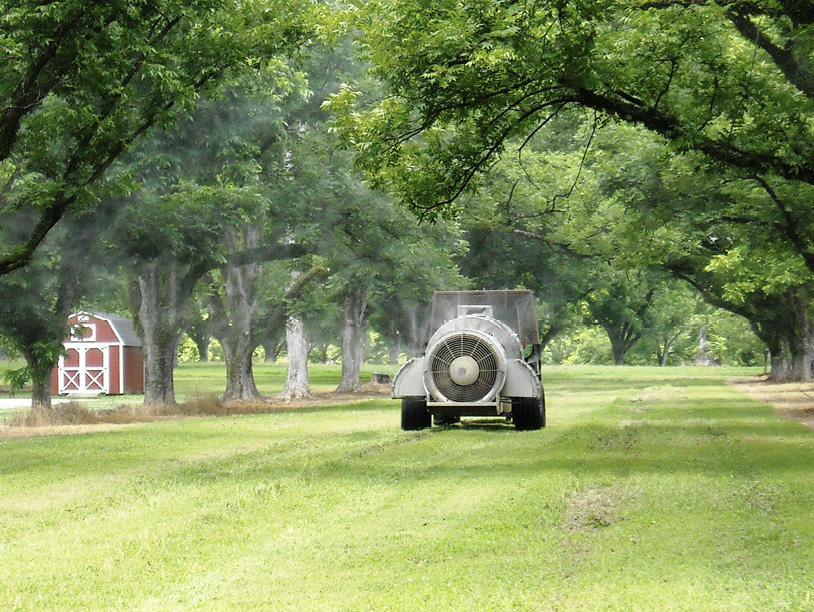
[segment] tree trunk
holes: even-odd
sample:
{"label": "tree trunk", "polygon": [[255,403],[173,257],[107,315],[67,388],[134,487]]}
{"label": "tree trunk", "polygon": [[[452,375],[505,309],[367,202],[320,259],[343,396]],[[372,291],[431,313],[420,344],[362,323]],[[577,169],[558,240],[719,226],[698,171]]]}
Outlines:
{"label": "tree trunk", "polygon": [[255,264],[240,266],[226,266],[226,293],[229,306],[229,322],[219,340],[223,346],[227,369],[227,385],[223,397],[223,401],[236,400],[255,400],[261,398],[253,377],[252,357],[256,344],[252,337],[252,320],[256,305],[254,286],[259,272],[259,266]]}
{"label": "tree trunk", "polygon": [[264,340],[261,344],[263,347],[265,356],[264,357],[264,361],[267,363],[272,364],[276,363],[278,356],[278,348],[279,340],[276,338]]}
{"label": "tree trunk", "polygon": [[397,365],[401,351],[401,346],[398,337],[390,340],[388,344],[388,361],[390,365]]}
{"label": "tree trunk", "polygon": [[[251,262],[242,264],[227,263],[224,270],[225,282],[225,299],[220,293],[210,296],[208,304],[215,335],[223,347],[227,373],[226,388],[222,397],[222,401],[243,400],[258,400],[262,397],[257,389],[253,375],[252,355],[257,345],[252,333],[254,317],[257,305],[256,284],[261,269],[259,264]],[[249,225],[241,231],[230,232],[226,237],[230,254],[241,250],[255,248],[259,242],[260,230],[259,226]]]}
{"label": "tree trunk", "polygon": [[814,380],[814,338],[809,334],[805,334],[801,340],[797,350],[792,353],[791,368],[791,380],[806,382]]}
{"label": "tree trunk", "polygon": [[253,348],[246,348],[245,342],[241,342],[235,351],[226,344],[223,345],[227,371],[227,382],[226,389],[222,397],[222,401],[241,400],[256,400],[262,398],[256,386],[253,374],[252,354]]}
{"label": "tree trunk", "polygon": [[354,392],[361,389],[361,368],[363,356],[364,324],[364,316],[366,308],[367,290],[363,288],[355,288],[346,295],[343,301],[344,307],[340,322],[340,332],[342,347],[342,375],[340,383],[336,390],[338,392]]}
{"label": "tree trunk", "polygon": [[702,324],[699,330],[698,341],[698,356],[696,360],[696,365],[707,366],[711,365],[712,361],[709,354],[709,349],[707,339],[707,328],[706,324]]}
{"label": "tree trunk", "polygon": [[175,353],[177,349],[177,342],[160,342],[148,340],[145,333],[145,389],[144,405],[175,405],[176,401],[174,393],[174,382],[173,375],[174,371]]}
{"label": "tree trunk", "polygon": [[[58,361],[58,357],[52,357],[60,352],[52,350],[48,351],[41,347],[33,347],[22,352],[28,366],[31,377],[32,386],[31,407],[50,410],[52,406],[51,399],[51,374]],[[62,344],[62,337],[57,345],[61,350]],[[67,320],[68,313],[65,317]]]}
{"label": "tree trunk", "polygon": [[140,293],[139,319],[143,332],[145,359],[145,405],[153,405],[160,404],[175,405],[173,373],[176,357],[177,347],[183,325],[180,303],[181,288],[176,264],[169,262],[160,262],[153,261],[144,265],[138,278],[138,285]]}
{"label": "tree trunk", "polygon": [[671,336],[666,335],[662,337],[657,355],[660,367],[667,367],[668,361],[673,349],[681,335],[679,331]]}
{"label": "tree trunk", "polygon": [[50,410],[52,406],[51,399],[51,392],[50,379],[47,383],[41,382],[32,383],[32,387],[31,408],[41,408]]}
{"label": "tree trunk", "polygon": [[625,358],[626,354],[635,344],[639,340],[640,336],[628,322],[624,322],[618,329],[607,325],[603,325],[603,329],[605,330],[610,342],[615,365],[620,366],[625,365]]}
{"label": "tree trunk", "polygon": [[190,321],[186,328],[186,333],[195,344],[199,356],[198,359],[199,362],[208,362],[208,349],[210,344],[211,338],[210,322],[199,315],[194,320]]}
{"label": "tree trunk", "polygon": [[210,342],[210,337],[205,334],[199,334],[201,335],[190,336],[193,340],[196,346],[199,356],[199,362],[208,362],[208,350]]}
{"label": "tree trunk", "polygon": [[791,356],[791,381],[809,381],[814,380],[814,322],[809,311],[809,301],[802,293],[797,292],[786,296],[794,314],[794,337],[789,340]]}
{"label": "tree trunk", "polygon": [[421,356],[425,352],[428,339],[422,337],[419,329],[418,318],[418,307],[413,305],[407,308],[407,330],[408,336],[406,344],[406,349],[407,355],[410,359]]}
{"label": "tree trunk", "polygon": [[31,379],[32,388],[31,401],[31,408],[51,409],[51,379],[52,373],[58,362],[58,357],[62,350],[64,335],[64,323],[67,319],[69,313],[64,313],[64,318],[57,312],[57,319],[63,321],[63,326],[57,326],[52,338],[35,341],[21,351],[26,362]]}
{"label": "tree trunk", "polygon": [[287,321],[286,328],[286,340],[288,360],[286,381],[279,397],[287,401],[312,396],[309,383],[308,360],[310,347],[307,332],[301,318],[297,316],[290,316]]}
{"label": "tree trunk", "polygon": [[612,353],[615,365],[620,366],[625,366],[625,360],[626,350],[623,344],[619,342],[614,342],[612,339],[611,343],[612,347]]}
{"label": "tree trunk", "polygon": [[789,359],[789,349],[787,340],[775,338],[767,342],[769,349],[771,364],[768,379],[773,382],[785,382],[791,380],[791,363]]}

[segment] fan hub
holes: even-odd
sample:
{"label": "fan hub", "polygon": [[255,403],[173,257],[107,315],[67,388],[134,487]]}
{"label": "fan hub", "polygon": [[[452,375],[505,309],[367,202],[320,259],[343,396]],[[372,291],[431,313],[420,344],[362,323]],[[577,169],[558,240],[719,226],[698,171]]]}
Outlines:
{"label": "fan hub", "polygon": [[450,377],[455,384],[462,386],[469,386],[473,384],[477,381],[480,371],[477,362],[471,356],[465,355],[453,360],[450,365]]}

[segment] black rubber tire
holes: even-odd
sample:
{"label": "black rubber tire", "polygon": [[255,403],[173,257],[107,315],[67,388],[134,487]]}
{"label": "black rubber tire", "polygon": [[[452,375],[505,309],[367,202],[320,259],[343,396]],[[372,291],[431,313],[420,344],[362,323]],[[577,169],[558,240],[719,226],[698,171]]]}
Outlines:
{"label": "black rubber tire", "polygon": [[513,422],[516,429],[520,431],[527,431],[538,430],[545,427],[545,401],[543,396],[542,398],[530,397],[516,398],[513,404]]}
{"label": "black rubber tire", "polygon": [[430,413],[427,408],[426,400],[422,398],[402,398],[401,423],[402,430],[409,431],[420,430],[430,428],[432,423],[432,418]]}

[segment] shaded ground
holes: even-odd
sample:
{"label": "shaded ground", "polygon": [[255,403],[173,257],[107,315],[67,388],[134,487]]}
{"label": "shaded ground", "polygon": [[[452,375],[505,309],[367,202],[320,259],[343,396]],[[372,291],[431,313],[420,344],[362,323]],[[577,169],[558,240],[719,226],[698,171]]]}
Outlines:
{"label": "shaded ground", "polygon": [[745,393],[753,399],[770,404],[784,418],[801,422],[810,428],[814,429],[814,383],[804,383],[800,382],[788,383],[774,383],[760,379],[756,381],[754,378],[739,378],[730,380],[729,384]]}

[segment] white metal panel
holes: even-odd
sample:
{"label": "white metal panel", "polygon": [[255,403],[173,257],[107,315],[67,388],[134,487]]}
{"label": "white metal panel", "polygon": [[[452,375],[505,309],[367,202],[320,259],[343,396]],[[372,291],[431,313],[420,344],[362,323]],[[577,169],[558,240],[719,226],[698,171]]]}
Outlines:
{"label": "white metal panel", "polygon": [[391,397],[395,398],[412,397],[424,397],[428,394],[425,389],[423,380],[424,358],[413,358],[399,370],[394,379],[391,388]]}
{"label": "white metal panel", "polygon": [[533,369],[528,364],[521,360],[515,359],[508,362],[506,381],[501,393],[502,397],[542,397],[542,384]]}

